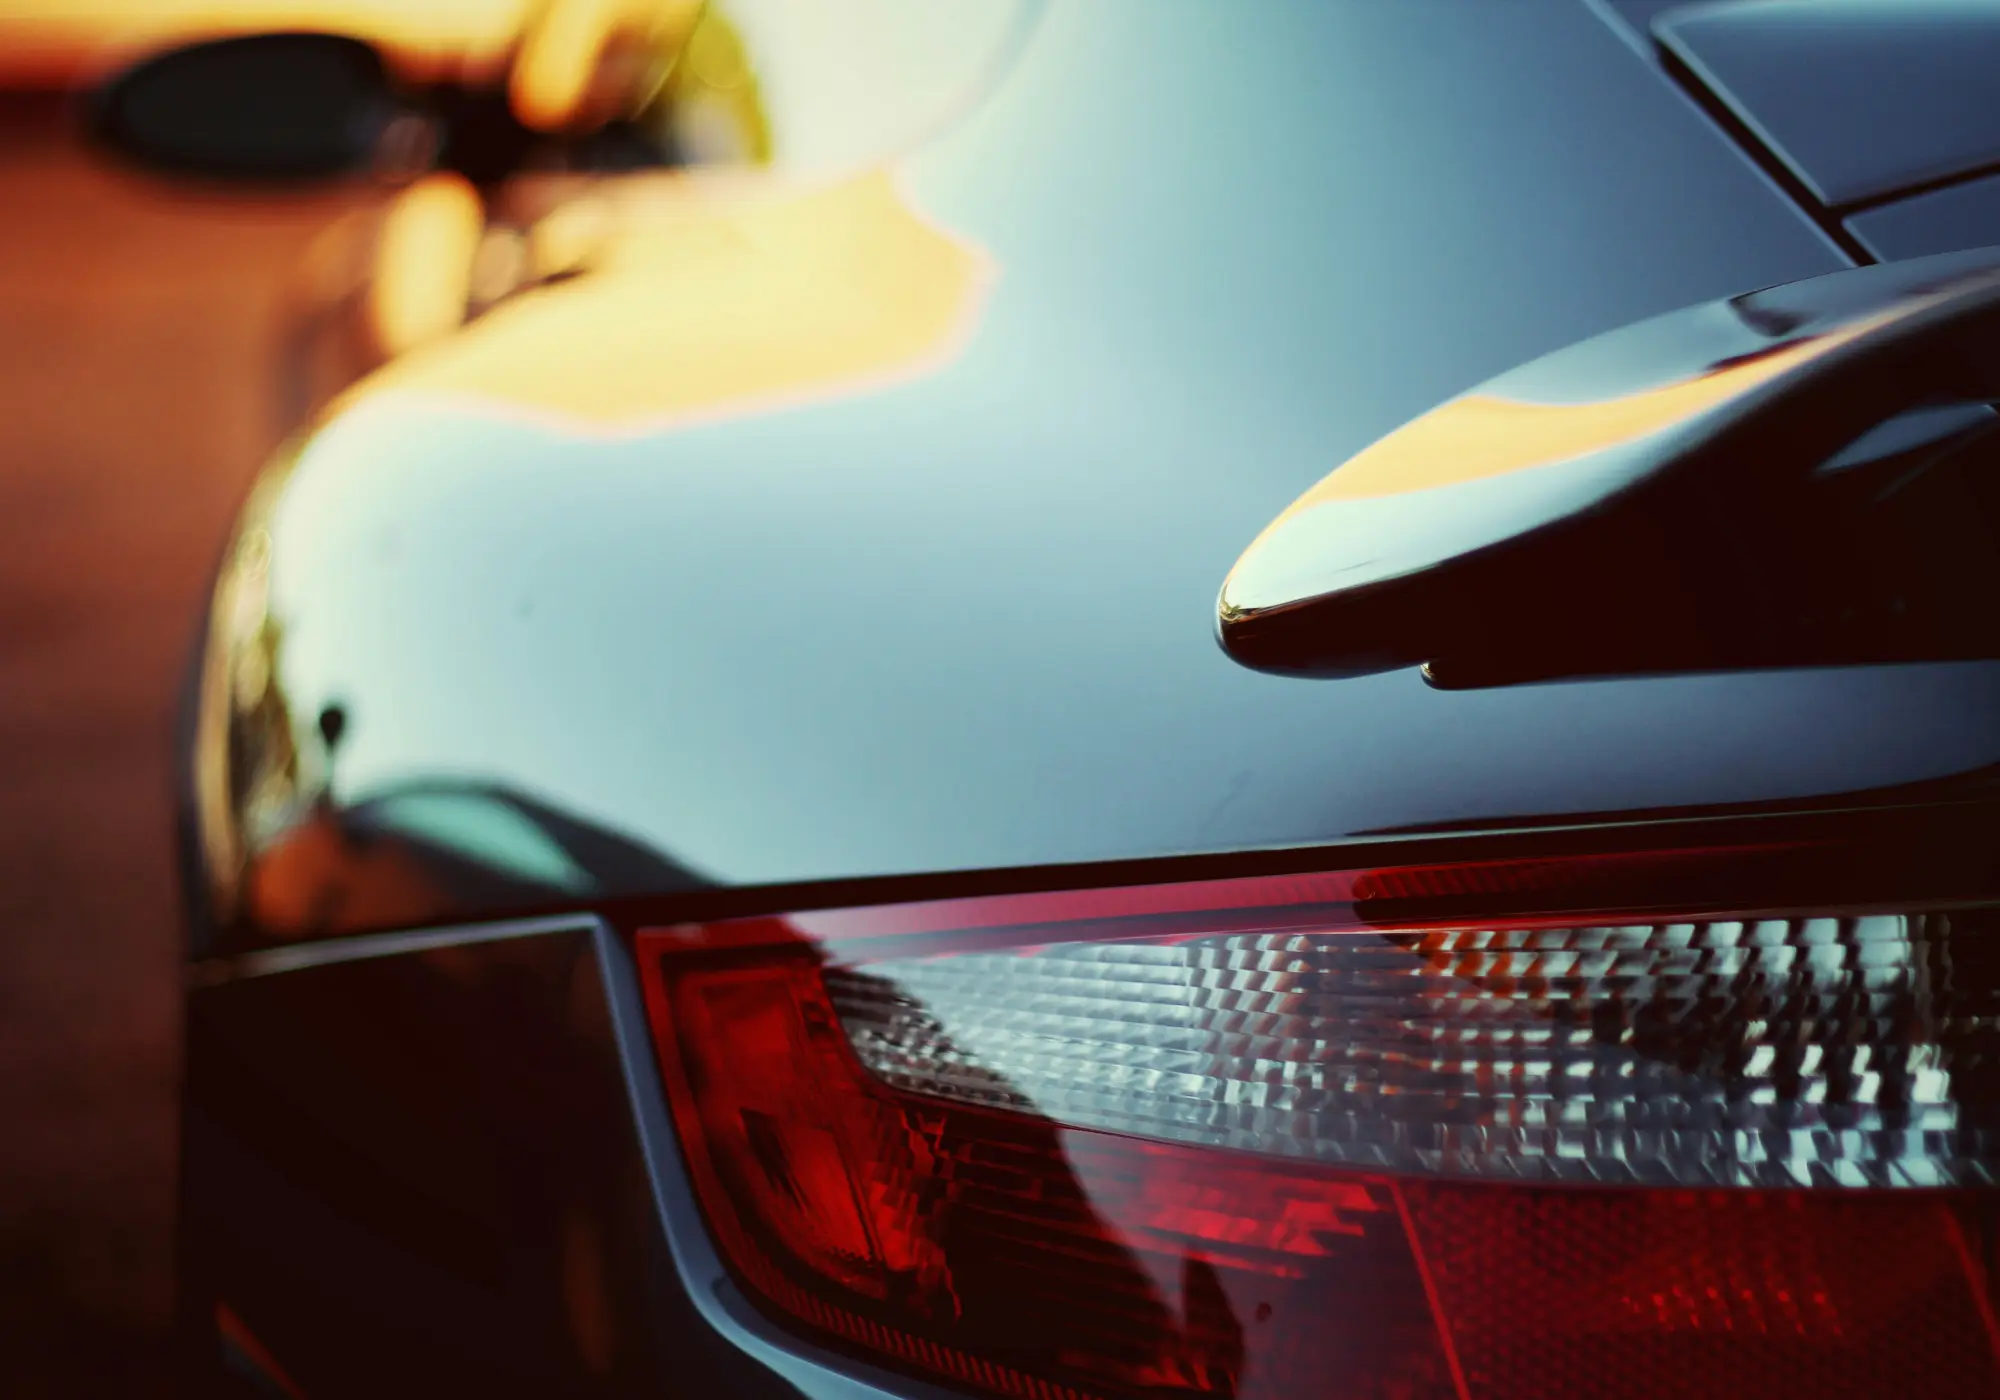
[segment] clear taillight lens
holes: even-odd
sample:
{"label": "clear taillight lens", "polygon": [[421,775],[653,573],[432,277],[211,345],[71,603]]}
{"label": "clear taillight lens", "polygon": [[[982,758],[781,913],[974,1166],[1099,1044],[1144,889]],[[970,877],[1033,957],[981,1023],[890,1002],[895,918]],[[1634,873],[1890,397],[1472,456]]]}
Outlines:
{"label": "clear taillight lens", "polygon": [[[755,1296],[833,1342],[978,1389],[1013,1395],[1395,1397],[2000,1394],[1990,1290],[1995,1214],[1988,1187],[2000,1155],[2000,920],[1982,906],[1841,913],[1746,908],[1679,919],[1607,898],[1632,870],[1584,861],[1262,879],[886,907],[660,930],[640,939],[661,1058],[696,1190],[726,1256]],[[1571,908],[1599,895],[1600,916],[1520,914],[1523,902]],[[1511,908],[1506,918],[1422,917],[1467,903]]]}
{"label": "clear taillight lens", "polygon": [[830,998],[863,1065],[890,1086],[964,1103],[1023,1109],[1065,1124],[1403,1172],[1532,1181],[1751,1186],[1930,1186],[1989,1182],[1996,1152],[1990,1125],[1968,1114],[1954,1084],[1968,1026],[1984,1041],[2000,1007],[1993,990],[1957,975],[1969,938],[1983,944],[1999,933],[1971,915],[1884,914],[1844,918],[1737,918],[1673,923],[1260,932],[1165,943],[1079,944],[829,968]]}

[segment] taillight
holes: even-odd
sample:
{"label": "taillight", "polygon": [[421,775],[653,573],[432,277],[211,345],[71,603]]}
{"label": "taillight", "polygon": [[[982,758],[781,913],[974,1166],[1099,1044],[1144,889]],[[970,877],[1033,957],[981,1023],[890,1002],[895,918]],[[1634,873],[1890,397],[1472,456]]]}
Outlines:
{"label": "taillight", "polygon": [[[1980,1395],[2000,1394],[2000,1342],[1990,1302],[2000,1150],[2000,915],[1976,903],[1826,908],[1739,900],[1771,871],[1802,869],[1791,847],[1352,872],[888,906],[652,930],[639,938],[657,1044],[695,1190],[721,1249],[750,1293],[795,1325],[876,1360],[1009,1396],[1561,1397]],[[1632,891],[1681,890],[1679,909]]]}

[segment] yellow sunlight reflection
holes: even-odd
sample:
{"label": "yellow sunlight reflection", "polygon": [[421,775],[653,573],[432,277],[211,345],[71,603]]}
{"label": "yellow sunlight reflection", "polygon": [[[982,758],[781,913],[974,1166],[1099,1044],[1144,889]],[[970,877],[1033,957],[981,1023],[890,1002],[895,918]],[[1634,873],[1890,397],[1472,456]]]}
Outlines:
{"label": "yellow sunlight reflection", "polygon": [[642,105],[645,94],[664,80],[666,59],[679,50],[702,10],[702,0],[553,0],[540,14],[524,41],[509,78],[510,104],[523,125],[551,132]]}
{"label": "yellow sunlight reflection", "polygon": [[479,195],[469,182],[456,174],[440,173],[425,177],[398,194],[386,212],[377,242],[375,275],[370,288],[369,314],[375,334],[386,354],[399,354],[457,328],[465,318],[474,268],[484,226],[484,213]]}
{"label": "yellow sunlight reflection", "polygon": [[922,372],[948,357],[973,324],[990,267],[984,253],[912,211],[889,173],[875,172],[828,189],[778,199],[718,181],[668,176],[620,183],[610,209],[594,204],[589,223],[602,220],[603,242],[582,276],[504,302],[450,341],[387,366],[350,396],[374,398],[399,390],[451,396],[554,421],[567,431],[623,434],[857,391]]}
{"label": "yellow sunlight reflection", "polygon": [[1789,343],[1690,378],[1619,397],[1575,404],[1547,404],[1512,400],[1488,393],[1472,393],[1442,405],[1361,451],[1325,477],[1289,507],[1276,523],[1326,501],[1386,496],[1464,482],[1569,460],[1648,437],[1694,418],[1878,328],[1906,311],[1900,308],[1829,334]]}

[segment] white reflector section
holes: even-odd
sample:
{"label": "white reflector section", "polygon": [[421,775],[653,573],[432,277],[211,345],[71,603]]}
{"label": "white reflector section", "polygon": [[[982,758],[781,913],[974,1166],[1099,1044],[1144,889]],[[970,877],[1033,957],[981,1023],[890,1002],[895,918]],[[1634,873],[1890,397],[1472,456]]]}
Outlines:
{"label": "white reflector section", "polygon": [[1965,975],[1966,955],[2000,935],[1989,917],[1926,914],[1614,925],[1225,934],[1191,941],[1070,944],[830,968],[827,984],[855,1052],[870,1071],[894,1087],[959,1102],[1027,1109],[1063,1124],[1404,1172],[1546,1181],[1703,1185],[1892,1187],[1990,1183],[1997,1160],[1991,1080],[2000,1048],[2000,1003],[1992,976]]}

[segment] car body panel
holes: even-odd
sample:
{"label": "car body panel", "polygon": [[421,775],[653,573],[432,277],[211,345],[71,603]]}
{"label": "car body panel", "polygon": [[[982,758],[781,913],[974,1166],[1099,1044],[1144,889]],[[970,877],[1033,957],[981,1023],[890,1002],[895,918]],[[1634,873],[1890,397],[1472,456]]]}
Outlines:
{"label": "car body panel", "polygon": [[1883,260],[1909,258],[1981,245],[2000,244],[2000,175],[1960,183],[1868,210],[1849,219],[1846,225],[1868,252]]}
{"label": "car body panel", "polygon": [[1736,0],[1670,12],[1657,18],[1653,30],[1821,203],[1836,207],[1870,201],[2000,162],[2000,110],[1991,102],[1988,75],[2000,52],[2000,11],[1974,0]]}
{"label": "car body panel", "polygon": [[[1696,676],[1440,694],[1411,670],[1327,684],[1256,675],[1229,662],[1211,637],[1215,587],[1243,544],[1329,466],[1462,387],[1575,339],[1685,303],[1836,268],[1839,256],[1671,86],[1586,6],[1555,1],[1496,9],[1432,4],[1188,9],[1173,26],[1113,4],[1053,7],[997,94],[867,196],[906,245],[872,272],[852,259],[874,243],[832,218],[801,248],[728,211],[730,197],[653,195],[701,254],[621,278],[619,261],[519,298],[358,387],[268,486],[268,616],[283,632],[268,671],[298,762],[291,810],[329,817],[441,781],[502,788],[618,834],[701,883],[736,886],[1308,845],[1375,831],[1680,807],[1807,802],[1977,770],[2000,758],[2000,668],[1986,663]],[[776,344],[795,319],[756,301],[765,276],[800,298],[816,270],[854,304],[800,323],[828,357],[803,380],[756,383],[760,335]],[[320,873],[268,907],[258,939],[381,925],[387,916],[312,914]],[[705,404],[673,376],[729,354],[754,367]],[[303,825],[282,822],[245,842],[248,866],[276,869]],[[536,366],[580,391],[575,403],[506,390]],[[914,327],[855,349],[867,312]],[[330,759],[314,725],[331,708],[344,723]],[[677,314],[702,278],[712,316]],[[1257,80],[1215,82],[1218,52]],[[641,389],[593,402],[589,387],[614,380]]]}
{"label": "car body panel", "polygon": [[[744,1365],[708,1326],[670,1324],[695,1312],[653,1225],[652,1187],[633,1121],[593,923],[574,920],[468,931],[451,941],[251,975],[193,992],[189,1001],[181,1227],[201,1243],[184,1254],[184,1294],[226,1308],[226,1333],[302,1394],[430,1394],[473,1387],[492,1394],[658,1393],[669,1374],[686,1394],[792,1394]],[[372,1033],[343,1056],[328,1055],[358,1000],[373,1007]],[[199,1315],[185,1324],[198,1336],[213,1324]],[[662,1354],[662,1334],[683,1343]]]}
{"label": "car body panel", "polygon": [[[633,959],[637,930],[741,914],[1329,868],[1802,842],[1835,828],[1889,867],[1843,859],[1816,900],[1920,880],[1944,850],[1990,886],[1990,858],[1951,839],[1990,828],[2000,756],[2000,665],[1977,663],[1624,679],[1444,692],[1410,669],[1336,682],[1261,675],[1229,661],[1212,633],[1221,577],[1256,532],[1331,466],[1465,387],[1571,342],[1679,306],[1842,267],[1842,254],[1599,5],[1577,0],[1180,7],[1076,0],[1053,5],[992,98],[892,169],[779,191],[681,174],[620,177],[557,196],[579,269],[499,300],[464,329],[413,349],[335,401],[265,474],[222,566],[184,739],[190,964],[181,1174],[182,1339],[199,1378],[222,1356],[276,1393],[661,1395],[943,1400],[947,1392],[800,1337],[747,1300],[713,1247],[671,1126]],[[491,195],[529,231],[552,210],[531,176]]]}

